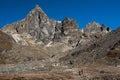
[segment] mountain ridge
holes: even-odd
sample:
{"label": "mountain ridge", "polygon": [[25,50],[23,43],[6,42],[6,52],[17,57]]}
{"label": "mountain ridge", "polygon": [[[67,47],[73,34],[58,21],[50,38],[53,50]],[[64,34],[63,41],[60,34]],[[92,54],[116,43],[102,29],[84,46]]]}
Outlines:
{"label": "mountain ridge", "polygon": [[[41,8],[37,5],[36,4],[35,8],[30,11],[24,19],[15,23],[7,25],[2,28],[2,31],[9,34],[15,38],[20,36],[20,34],[27,34],[31,36],[31,37],[35,39],[36,40],[32,42],[36,43],[34,42],[39,42],[47,44],[52,40],[59,41],[62,36],[66,36],[70,34],[71,32],[75,32],[78,31],[78,32],[81,30],[78,29],[78,25],[74,19],[71,19],[67,17],[63,19],[64,20],[58,22],[58,21],[51,19],[49,19],[49,18]],[[102,27],[102,26],[95,22],[90,22],[92,23],[87,24],[85,28],[82,30],[81,31],[82,32],[88,33],[91,32],[96,33],[97,31],[97,30],[94,29],[97,28],[95,29],[99,28],[98,29],[98,32],[103,32],[104,30],[104,33],[108,32],[106,26]],[[94,30],[89,31],[91,27],[91,29],[92,29]],[[95,26],[100,26],[98,27],[97,27]],[[23,43],[24,45],[24,40]]]}

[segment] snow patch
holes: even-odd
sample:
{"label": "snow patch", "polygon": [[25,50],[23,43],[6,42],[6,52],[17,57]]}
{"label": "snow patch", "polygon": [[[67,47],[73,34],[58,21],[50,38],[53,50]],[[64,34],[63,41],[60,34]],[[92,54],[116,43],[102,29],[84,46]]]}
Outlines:
{"label": "snow patch", "polygon": [[27,42],[22,38],[20,34],[12,34],[12,36],[14,39],[18,44],[27,45]]}
{"label": "snow patch", "polygon": [[59,23],[61,23],[61,21],[56,21]]}
{"label": "snow patch", "polygon": [[81,29],[81,32],[84,33],[84,31],[85,30]]}
{"label": "snow patch", "polygon": [[52,41],[51,41],[45,46],[48,47],[52,46],[51,43],[52,45]]}

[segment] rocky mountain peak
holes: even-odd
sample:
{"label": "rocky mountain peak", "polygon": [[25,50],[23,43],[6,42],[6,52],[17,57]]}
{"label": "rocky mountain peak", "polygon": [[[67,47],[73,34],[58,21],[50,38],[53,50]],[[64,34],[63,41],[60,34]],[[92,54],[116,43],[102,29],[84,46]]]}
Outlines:
{"label": "rocky mountain peak", "polygon": [[38,4],[37,6],[36,4],[35,9],[39,10],[43,12],[43,11],[39,6]]}
{"label": "rocky mountain peak", "polygon": [[36,5],[34,9],[30,11],[26,18],[24,19],[27,21],[28,21],[34,25],[31,26],[38,27],[39,27],[43,25],[44,24],[40,24],[40,23],[44,23],[48,24],[49,23],[49,19],[45,12],[37,5]]}
{"label": "rocky mountain peak", "polygon": [[46,15],[44,11],[41,9],[39,5],[36,5],[33,10],[29,11],[33,14],[37,12],[40,12]]}
{"label": "rocky mountain peak", "polygon": [[[30,12],[27,17],[34,16],[35,16],[39,19],[43,20],[47,19],[45,20],[48,20],[48,16],[46,14],[39,6],[40,5],[36,5],[34,9],[30,11]],[[42,18],[46,18],[44,19]]]}
{"label": "rocky mountain peak", "polygon": [[91,22],[87,24],[83,30],[84,32],[89,33],[95,33],[102,32],[106,33],[110,31],[110,28],[103,24],[101,26],[99,23],[95,22]]}
{"label": "rocky mountain peak", "polygon": [[[26,34],[26,33],[31,36],[37,41],[45,41],[45,42],[52,39],[53,37],[54,32],[55,20],[52,20],[48,18],[48,17],[42,9],[37,5],[36,5],[34,9],[30,11],[24,19],[15,23],[4,26],[2,30],[3,31],[6,33],[7,33],[13,36],[15,34],[16,36],[16,34],[21,36],[21,34]],[[17,38],[15,37],[14,37],[15,39]],[[22,35],[25,36],[27,35]]]}
{"label": "rocky mountain peak", "polygon": [[94,32],[99,31],[101,25],[99,23],[95,22],[91,22],[87,24],[84,29],[84,32]]}

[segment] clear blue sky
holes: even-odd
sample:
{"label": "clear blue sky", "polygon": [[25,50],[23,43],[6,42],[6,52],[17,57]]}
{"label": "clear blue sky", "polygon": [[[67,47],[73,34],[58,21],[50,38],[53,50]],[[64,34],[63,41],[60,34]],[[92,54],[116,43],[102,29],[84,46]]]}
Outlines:
{"label": "clear blue sky", "polygon": [[31,10],[35,7],[36,4],[40,4],[39,5],[45,12],[49,17],[57,20],[61,20],[65,17],[68,16],[66,17],[74,18],[78,23],[80,28],[84,27],[88,22],[95,21],[100,23],[101,24],[105,24],[113,29],[116,29],[119,25],[120,27],[120,0],[0,0],[0,27],[4,26],[6,24],[15,22],[24,18],[29,12]]}

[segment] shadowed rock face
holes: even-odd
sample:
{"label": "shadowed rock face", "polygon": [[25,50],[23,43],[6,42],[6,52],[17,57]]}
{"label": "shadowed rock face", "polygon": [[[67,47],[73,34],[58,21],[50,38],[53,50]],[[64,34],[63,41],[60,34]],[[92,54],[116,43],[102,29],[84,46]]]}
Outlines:
{"label": "shadowed rock face", "polygon": [[[75,20],[73,19],[71,19],[67,17],[60,22],[56,22],[55,31],[54,38],[53,39],[54,41],[58,41],[58,42],[62,40],[63,37],[69,37],[67,36],[72,37],[74,37],[72,35],[76,32],[80,32],[78,30],[78,26]],[[75,34],[75,36],[76,36],[76,35]]]}
{"label": "shadowed rock face", "polygon": [[62,22],[62,34],[67,35],[76,30],[78,30],[78,26],[75,20],[71,19],[66,17]]}
{"label": "shadowed rock face", "polygon": [[0,52],[4,50],[8,50],[12,49],[12,44],[13,46],[14,40],[12,38],[11,36],[10,38],[10,36],[6,34],[1,31],[0,32]]}

